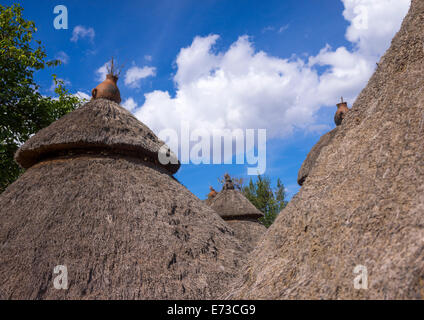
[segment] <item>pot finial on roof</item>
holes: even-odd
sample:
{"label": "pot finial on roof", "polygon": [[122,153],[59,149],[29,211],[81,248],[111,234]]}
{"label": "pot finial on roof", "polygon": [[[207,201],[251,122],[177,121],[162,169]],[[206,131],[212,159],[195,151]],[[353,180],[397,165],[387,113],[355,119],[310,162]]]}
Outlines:
{"label": "pot finial on roof", "polygon": [[262,212],[255,207],[240,190],[240,188],[235,186],[233,180],[227,172],[224,176],[224,182],[222,190],[212,198],[208,199],[206,203],[225,220],[244,220],[255,221],[264,216]]}
{"label": "pot finial on roof", "polygon": [[234,184],[229,174],[227,172],[224,176],[225,182],[223,188],[223,190],[233,190],[235,189]]}
{"label": "pot finial on roof", "polygon": [[346,113],[350,110],[349,109],[346,102],[343,99],[343,97],[341,97],[341,102],[337,104],[337,108],[338,108],[335,114],[334,119],[335,123],[337,126],[341,125],[342,122],[345,117]]}
{"label": "pot finial on roof", "polygon": [[[137,119],[127,110],[113,101],[100,98],[93,99],[75,110],[67,114],[47,127],[41,130],[25,142],[18,150],[15,155],[15,159],[23,168],[27,169],[44,159],[85,154],[94,154],[130,157],[138,159],[166,169],[171,175],[178,171],[180,164],[175,154],[146,126]],[[160,163],[159,155],[163,150],[169,150],[169,163],[165,164]]]}
{"label": "pot finial on roof", "polygon": [[119,74],[120,72],[114,63],[114,59],[112,57],[110,64],[107,68],[108,73],[105,80],[92,90],[92,98],[95,99],[104,98],[115,102],[119,104],[121,101],[120,92],[117,86],[117,82],[119,78]]}
{"label": "pot finial on roof", "polygon": [[210,191],[208,195],[208,199],[210,199],[214,198],[217,194],[216,190],[211,186],[210,187]]}

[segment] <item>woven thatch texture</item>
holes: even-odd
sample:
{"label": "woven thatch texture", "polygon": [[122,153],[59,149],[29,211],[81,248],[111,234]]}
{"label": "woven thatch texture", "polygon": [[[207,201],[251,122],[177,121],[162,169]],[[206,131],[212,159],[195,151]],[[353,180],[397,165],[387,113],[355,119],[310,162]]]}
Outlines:
{"label": "woven thatch texture", "polygon": [[233,219],[247,218],[252,219],[263,217],[263,215],[240,191],[232,189],[224,189],[214,197],[205,202],[220,215],[224,220]]}
{"label": "woven thatch texture", "polygon": [[311,150],[307,156],[300,169],[298,173],[298,178],[297,180],[298,184],[302,186],[307,177],[314,166],[317,159],[320,154],[322,149],[326,147],[331,141],[335,135],[337,131],[338,127],[327,133],[323,135],[317,143]]}
{"label": "woven thatch texture", "polygon": [[228,220],[226,221],[229,225],[234,231],[236,237],[241,240],[243,244],[247,249],[250,252],[256,247],[259,241],[263,236],[267,230],[265,226],[257,221],[241,220]]}
{"label": "woven thatch texture", "polygon": [[[346,117],[329,145],[323,148],[299,193],[295,196],[269,229],[258,247],[251,253],[249,262],[245,267],[230,294],[230,298],[249,298],[272,299],[282,298],[321,299],[359,299],[363,298],[388,299],[424,299],[424,156],[424,1],[413,0],[411,8],[390,48],[381,60],[378,68]],[[368,271],[368,290],[354,288],[354,278],[365,273],[354,274],[354,267],[364,265]]]}
{"label": "woven thatch texture", "polygon": [[224,187],[222,191],[212,198],[205,200],[205,203],[217,212],[231,227],[235,231],[235,235],[246,247],[249,252],[256,246],[258,241],[266,231],[265,227],[257,221],[258,218],[263,217],[263,214],[239,191],[232,188],[228,188]]}
{"label": "woven thatch texture", "polygon": [[[128,111],[114,102],[104,99],[97,99],[89,102],[78,109],[64,116],[31,138],[20,148],[15,157],[16,161],[26,169],[44,157],[73,149],[86,149],[91,150],[95,148],[99,149],[112,150],[116,153],[127,154],[140,158],[147,157],[158,159],[157,155],[160,148],[163,144],[151,130],[139,121]],[[179,163],[174,165],[170,164],[166,166],[171,173],[175,173],[179,167]]]}
{"label": "woven thatch texture", "polygon": [[[243,250],[232,231],[220,217],[162,169],[153,168],[139,160],[96,156],[80,156],[73,158],[41,162],[30,168],[0,196],[0,291],[5,298],[34,299],[64,298],[69,299],[196,299],[213,298],[221,293],[240,267]],[[57,265],[66,265],[68,269],[69,290],[56,290],[53,286],[53,268]]]}

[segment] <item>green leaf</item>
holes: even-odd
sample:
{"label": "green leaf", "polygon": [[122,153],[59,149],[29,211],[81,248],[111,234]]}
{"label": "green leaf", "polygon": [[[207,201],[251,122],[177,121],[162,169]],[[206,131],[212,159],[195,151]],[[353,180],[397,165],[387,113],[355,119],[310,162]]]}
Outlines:
{"label": "green leaf", "polygon": [[25,20],[22,15],[23,9],[18,3],[8,7],[0,5],[0,33],[1,37],[0,64],[0,82],[1,86],[0,99],[0,193],[24,171],[14,162],[13,157],[20,144],[24,143],[29,137],[70,111],[74,110],[81,102],[78,98],[71,95],[62,82],[56,81],[56,91],[60,99],[54,99],[50,97],[43,97],[38,91],[39,86],[34,80],[34,72],[46,67],[53,67],[58,65],[57,59],[47,63],[44,59],[47,55],[41,41],[35,39],[36,49],[32,45],[32,37],[37,30],[34,22]]}

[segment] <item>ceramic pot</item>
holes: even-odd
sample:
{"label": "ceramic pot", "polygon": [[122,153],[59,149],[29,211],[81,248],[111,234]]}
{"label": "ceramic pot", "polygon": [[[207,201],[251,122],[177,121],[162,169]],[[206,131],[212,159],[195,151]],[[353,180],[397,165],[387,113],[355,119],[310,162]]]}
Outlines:
{"label": "ceramic pot", "polygon": [[344,118],[346,114],[349,110],[347,103],[342,101],[341,103],[337,104],[337,108],[338,108],[335,114],[334,119],[335,123],[337,126],[341,125]]}
{"label": "ceramic pot", "polygon": [[119,104],[121,101],[120,92],[117,86],[118,77],[111,74],[107,74],[106,79],[95,88],[92,91],[92,95],[93,99],[97,99],[102,98],[110,100],[115,102]]}

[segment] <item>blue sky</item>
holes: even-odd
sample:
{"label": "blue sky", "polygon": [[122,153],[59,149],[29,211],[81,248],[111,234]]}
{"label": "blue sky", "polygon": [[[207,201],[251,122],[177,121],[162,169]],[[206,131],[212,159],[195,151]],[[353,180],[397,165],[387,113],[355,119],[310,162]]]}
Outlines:
{"label": "blue sky", "polygon": [[[19,1],[24,8],[25,18],[35,21],[38,31],[35,37],[42,41],[50,58],[61,58],[64,63],[55,69],[40,71],[36,76],[43,94],[52,95],[52,73],[65,80],[71,92],[88,94],[99,82],[99,69],[113,56],[124,66],[119,83],[123,104],[157,133],[164,128],[178,129],[182,120],[189,122],[193,128],[267,129],[267,174],[275,181],[280,177],[286,187],[290,199],[299,189],[296,182],[298,170],[309,151],[321,135],[334,127],[333,116],[340,96],[344,96],[350,106],[375,69],[375,64],[387,48],[409,7],[410,0],[290,0],[268,1],[216,0],[192,1],[186,0],[158,1],[27,1]],[[184,164],[175,176],[199,198],[205,198],[210,185],[220,190],[217,178],[226,172],[247,179],[246,165],[202,165]],[[68,8],[68,30],[57,30],[53,27],[54,7],[60,4]],[[10,5],[15,1],[2,1],[2,4]]]}

